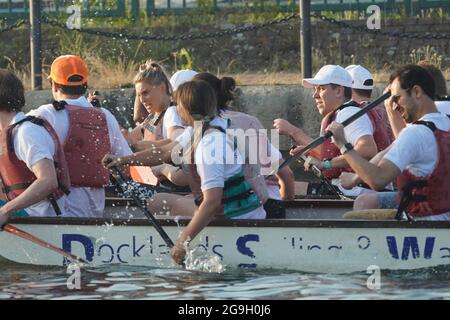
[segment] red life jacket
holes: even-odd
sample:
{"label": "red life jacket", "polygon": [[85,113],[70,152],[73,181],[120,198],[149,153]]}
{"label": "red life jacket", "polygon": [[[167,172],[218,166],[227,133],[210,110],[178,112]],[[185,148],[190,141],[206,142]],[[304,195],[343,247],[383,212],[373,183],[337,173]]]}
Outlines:
{"label": "red life jacket", "polygon": [[438,146],[438,155],[437,164],[433,172],[428,177],[419,177],[415,176],[406,169],[398,176],[397,182],[399,193],[397,199],[399,206],[398,210],[400,213],[404,211],[414,217],[423,217],[442,214],[450,211],[450,131],[444,131],[437,129],[433,122],[426,121],[416,121],[415,124],[420,124],[425,125],[432,130],[436,139]]}
{"label": "red life jacket", "polygon": [[65,194],[69,194],[70,180],[67,163],[58,137],[52,126],[46,120],[32,116],[28,116],[7,128],[1,135],[0,173],[1,178],[3,182],[3,191],[10,202],[21,194],[37,179],[33,172],[26,166],[25,162],[18,159],[14,150],[13,130],[25,122],[29,121],[46,129],[54,141],[55,147],[55,153],[53,157],[58,181],[58,188],[48,197],[54,207],[56,213],[60,214],[59,208],[55,208],[56,203],[54,200],[58,199]]}
{"label": "red life jacket", "polygon": [[64,144],[63,148],[70,171],[70,179],[73,187],[85,187],[102,188],[109,183],[109,173],[108,169],[104,168],[101,161],[104,156],[111,151],[111,145],[109,137],[106,116],[102,111],[96,108],[89,108],[65,104],[57,110],[67,109],[69,116],[69,128],[68,135]]}
{"label": "red life jacket", "polygon": [[[387,117],[386,111],[380,107],[376,107],[367,112],[367,114],[374,129],[373,137],[377,146],[378,152],[383,150],[389,146],[394,140],[394,136]],[[334,158],[341,155],[340,151],[330,139],[328,139],[320,146],[320,159],[321,161]],[[323,134],[328,126],[336,117],[336,112],[350,106],[359,107],[363,107],[364,103],[361,105],[353,101],[344,104],[332,112],[328,114],[322,119],[321,126],[321,133]],[[348,167],[346,168],[333,168],[329,170],[322,170],[323,175],[327,178],[330,179],[338,178],[342,172],[353,172],[352,168]]]}

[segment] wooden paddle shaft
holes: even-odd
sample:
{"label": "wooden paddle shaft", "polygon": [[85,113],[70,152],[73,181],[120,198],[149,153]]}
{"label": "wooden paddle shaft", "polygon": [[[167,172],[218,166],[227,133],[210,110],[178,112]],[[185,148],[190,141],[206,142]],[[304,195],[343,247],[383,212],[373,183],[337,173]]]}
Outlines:
{"label": "wooden paddle shaft", "polygon": [[29,241],[53,251],[58,253],[67,258],[72,260],[76,260],[86,264],[88,263],[84,260],[55,246],[36,237],[30,234],[11,225],[7,224],[3,225],[3,230]]}
{"label": "wooden paddle shaft", "polygon": [[[324,143],[325,140],[330,138],[333,134],[329,131],[326,131],[323,135],[314,140],[302,149],[295,155],[289,157],[280,165],[278,169],[274,170],[275,171],[270,174],[274,174],[281,169],[289,165],[300,157],[307,152],[315,148]],[[392,92],[388,91],[378,98],[371,102],[366,106],[350,117],[341,123],[344,127],[348,125],[381,103],[385,100],[390,97],[391,93]]]}

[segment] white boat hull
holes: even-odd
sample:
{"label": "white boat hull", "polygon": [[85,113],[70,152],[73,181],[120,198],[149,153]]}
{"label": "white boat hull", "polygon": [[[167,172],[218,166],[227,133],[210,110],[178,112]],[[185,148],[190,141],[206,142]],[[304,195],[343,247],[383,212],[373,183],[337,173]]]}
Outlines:
{"label": "white boat hull", "polygon": [[[382,269],[416,269],[450,264],[450,223],[446,222],[349,221],[339,220],[265,220],[257,221],[247,220],[245,221],[215,221],[209,226],[190,244],[191,248],[198,246],[210,254],[218,256],[226,268],[273,268],[325,273],[347,273],[366,270],[370,265],[375,265]],[[168,267],[173,266],[166,246],[160,236],[146,220],[116,220],[111,224],[111,220],[35,218],[14,219],[11,224],[63,249],[86,259],[94,265],[117,264],[158,267]],[[0,232],[0,256],[18,263],[62,266],[64,262],[61,256],[49,250],[5,232]],[[176,239],[186,222],[182,220],[178,222],[162,220],[163,227],[172,239]]]}

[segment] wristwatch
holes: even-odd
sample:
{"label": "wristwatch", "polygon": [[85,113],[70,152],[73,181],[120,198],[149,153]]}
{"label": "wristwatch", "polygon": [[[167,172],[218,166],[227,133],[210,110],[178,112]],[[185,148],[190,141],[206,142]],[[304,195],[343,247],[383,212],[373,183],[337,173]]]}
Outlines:
{"label": "wristwatch", "polygon": [[345,143],[340,149],[340,153],[343,155],[349,151],[353,150],[353,145],[350,143]]}

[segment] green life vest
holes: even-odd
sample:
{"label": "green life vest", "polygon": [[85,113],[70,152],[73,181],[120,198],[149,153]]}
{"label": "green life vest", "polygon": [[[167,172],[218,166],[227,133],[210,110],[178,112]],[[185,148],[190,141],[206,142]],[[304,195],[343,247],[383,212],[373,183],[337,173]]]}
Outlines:
{"label": "green life vest", "polygon": [[[10,216],[15,217],[25,217],[29,216],[26,211],[22,209],[22,210],[17,211],[19,212],[15,212]],[[7,203],[1,200],[0,201],[0,207],[1,207],[5,204]]]}
{"label": "green life vest", "polygon": [[246,214],[256,209],[261,206],[260,200],[251,188],[250,184],[245,179],[242,168],[239,173],[229,178],[225,182],[223,192],[223,197],[222,202],[224,206],[224,214],[226,218],[232,218]]}

